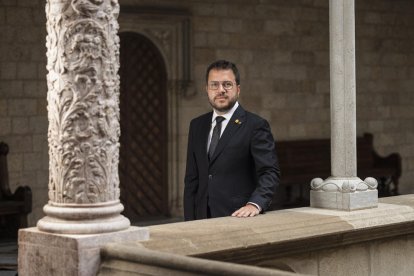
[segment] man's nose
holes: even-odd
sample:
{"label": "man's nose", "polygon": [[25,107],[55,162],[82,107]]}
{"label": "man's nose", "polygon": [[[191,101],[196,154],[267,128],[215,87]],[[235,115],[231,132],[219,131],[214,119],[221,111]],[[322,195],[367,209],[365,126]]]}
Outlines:
{"label": "man's nose", "polygon": [[225,93],[226,92],[226,88],[225,90],[223,83],[219,83],[219,90],[218,88],[219,93]]}

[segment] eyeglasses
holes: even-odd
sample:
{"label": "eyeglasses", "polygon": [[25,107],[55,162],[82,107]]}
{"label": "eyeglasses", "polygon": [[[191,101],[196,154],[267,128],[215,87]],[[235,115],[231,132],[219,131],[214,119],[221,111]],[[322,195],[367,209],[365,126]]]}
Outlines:
{"label": "eyeglasses", "polygon": [[234,84],[232,81],[221,81],[223,82],[217,81],[210,81],[208,84],[208,88],[211,90],[218,90],[221,84],[224,89],[227,90],[231,90],[233,88]]}

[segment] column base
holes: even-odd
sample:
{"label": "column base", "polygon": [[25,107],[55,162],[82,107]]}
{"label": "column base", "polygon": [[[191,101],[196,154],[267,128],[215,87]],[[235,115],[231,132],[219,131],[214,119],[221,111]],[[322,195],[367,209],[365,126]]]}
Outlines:
{"label": "column base", "polygon": [[375,208],[378,206],[378,200],[377,181],[371,177],[366,178],[363,182],[359,177],[331,177],[323,181],[322,179],[318,178],[313,179],[311,183],[310,200],[310,207],[342,210],[349,211],[362,209]]}
{"label": "column base", "polygon": [[80,205],[70,204],[59,204],[50,202],[44,206],[44,211],[47,216],[38,221],[37,226],[39,230],[52,233],[67,234],[94,234],[121,231],[126,229],[130,226],[130,222],[127,218],[120,214],[124,209],[122,204],[118,201],[95,204],[84,204]]}
{"label": "column base", "polygon": [[48,216],[44,217],[38,221],[37,226],[39,230],[52,233],[65,234],[95,234],[113,232],[119,231],[127,229],[130,225],[130,221],[125,217],[121,215],[117,215],[119,216],[108,218],[95,219],[85,220],[69,220],[71,221],[50,217]]}
{"label": "column base", "polygon": [[83,276],[96,275],[100,265],[100,248],[104,245],[110,243],[136,242],[149,239],[149,232],[148,228],[136,227],[130,227],[126,230],[111,233],[88,235],[67,235],[48,233],[40,231],[36,228],[29,228],[20,230],[19,235],[18,270],[18,274],[23,276],[28,275],[32,276],[55,275],[72,275]]}

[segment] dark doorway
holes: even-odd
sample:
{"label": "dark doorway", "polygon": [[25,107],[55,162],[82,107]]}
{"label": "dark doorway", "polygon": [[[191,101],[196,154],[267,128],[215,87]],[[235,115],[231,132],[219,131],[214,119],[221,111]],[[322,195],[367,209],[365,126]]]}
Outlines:
{"label": "dark doorway", "polygon": [[143,220],[168,215],[167,153],[167,76],[165,64],[162,56],[158,49],[149,39],[142,35],[130,32],[120,33],[120,123],[121,127],[119,176],[121,193],[120,198],[125,208],[123,214],[130,219],[132,223]]}

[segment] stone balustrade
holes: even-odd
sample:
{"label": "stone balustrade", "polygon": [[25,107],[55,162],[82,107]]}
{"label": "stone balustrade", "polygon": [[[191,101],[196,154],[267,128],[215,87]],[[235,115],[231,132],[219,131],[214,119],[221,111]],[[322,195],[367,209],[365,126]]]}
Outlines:
{"label": "stone balustrade", "polygon": [[[150,226],[150,239],[126,245],[112,245],[105,247],[104,254],[106,259],[101,266],[102,274],[110,260],[127,255],[136,257],[124,258],[117,264],[119,269],[131,266],[136,267],[149,264],[137,256],[160,253],[159,258],[165,257],[164,262],[170,264],[166,266],[163,261],[155,262],[151,266],[158,266],[161,271],[173,271],[173,260],[186,256],[198,259],[184,258],[180,266],[182,272],[190,266],[198,266],[201,270],[203,265],[198,265],[199,258],[213,260],[212,266],[232,263],[283,270],[302,274],[323,275],[392,275],[398,272],[401,275],[414,275],[413,251],[414,243],[414,194],[380,199],[379,207],[349,212],[305,207],[271,212],[250,219],[241,219],[230,217],[179,223]],[[241,267],[234,265],[234,272]]]}

